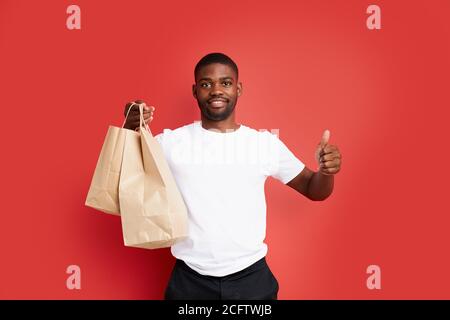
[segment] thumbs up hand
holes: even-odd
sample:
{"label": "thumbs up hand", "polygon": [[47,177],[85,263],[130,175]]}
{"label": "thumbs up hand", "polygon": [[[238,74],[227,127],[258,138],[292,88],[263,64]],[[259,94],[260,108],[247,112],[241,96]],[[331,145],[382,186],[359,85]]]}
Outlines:
{"label": "thumbs up hand", "polygon": [[330,134],[330,130],[324,130],[321,140],[316,149],[315,154],[316,161],[318,162],[319,166],[318,170],[323,174],[327,175],[331,175],[335,174],[340,171],[341,161],[341,155],[339,149],[334,145],[329,144]]}

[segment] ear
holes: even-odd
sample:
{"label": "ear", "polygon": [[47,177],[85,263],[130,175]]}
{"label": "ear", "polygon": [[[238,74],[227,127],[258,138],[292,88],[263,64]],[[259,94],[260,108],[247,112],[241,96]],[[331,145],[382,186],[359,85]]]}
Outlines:
{"label": "ear", "polygon": [[197,99],[196,89],[196,85],[194,83],[192,87],[192,92],[195,99]]}
{"label": "ear", "polygon": [[242,94],[243,86],[242,87],[242,82],[239,82],[237,85],[237,93],[238,97]]}

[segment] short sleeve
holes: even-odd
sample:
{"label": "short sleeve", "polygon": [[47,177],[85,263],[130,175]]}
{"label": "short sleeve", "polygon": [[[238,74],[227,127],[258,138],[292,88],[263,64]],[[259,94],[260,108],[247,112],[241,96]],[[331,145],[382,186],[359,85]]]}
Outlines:
{"label": "short sleeve", "polygon": [[172,133],[173,132],[171,129],[165,128],[162,132],[154,136],[154,137],[160,144],[161,145],[167,144],[170,142]]}
{"label": "short sleeve", "polygon": [[273,152],[271,156],[271,163],[269,172],[272,177],[280,181],[284,184],[288,183],[290,181],[294,178],[304,169],[305,165],[302,161],[293,154],[285,144],[281,141],[277,135],[269,133],[271,141],[271,148]]}

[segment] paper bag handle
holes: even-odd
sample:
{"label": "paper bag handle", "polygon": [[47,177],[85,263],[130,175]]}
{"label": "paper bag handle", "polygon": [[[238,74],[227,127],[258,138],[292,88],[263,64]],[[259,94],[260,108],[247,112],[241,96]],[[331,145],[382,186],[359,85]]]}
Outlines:
{"label": "paper bag handle", "polygon": [[144,129],[145,127],[149,133],[150,132],[150,128],[148,126],[145,122],[143,112],[144,107],[144,103],[140,103],[142,104],[139,104],[140,116],[140,124],[139,128],[143,127],[143,124],[145,124],[145,125]]}
{"label": "paper bag handle", "polygon": [[[142,104],[139,104],[140,118],[140,126],[134,130],[136,131],[141,128],[143,123],[145,123],[144,116],[143,118],[143,113],[144,103],[140,103]],[[123,128],[125,124],[128,117],[130,111],[135,104],[137,103],[133,102],[132,103],[128,109],[128,110],[125,117],[124,121],[122,125],[122,129]],[[145,127],[150,133],[150,129],[146,123]]]}

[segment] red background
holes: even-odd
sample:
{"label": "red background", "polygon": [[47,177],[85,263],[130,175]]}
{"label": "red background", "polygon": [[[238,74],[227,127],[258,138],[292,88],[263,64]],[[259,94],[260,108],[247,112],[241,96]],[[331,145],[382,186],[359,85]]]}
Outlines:
{"label": "red background", "polygon": [[[237,106],[237,120],[256,129],[280,129],[280,138],[311,168],[316,169],[314,151],[324,129],[331,129],[331,142],[339,147],[343,156],[343,169],[336,177],[334,194],[324,202],[312,202],[275,180],[269,179],[266,185],[268,212],[267,242],[269,246],[268,262],[280,283],[279,299],[383,299],[450,298],[449,217],[448,203],[449,159],[448,143],[450,48],[450,3],[446,1],[229,1],[225,2],[185,1],[38,1],[0,0],[0,74],[2,117],[1,133],[2,145],[0,298],[47,299],[161,299],[174,262],[169,249],[147,250],[123,247],[120,218],[100,213],[83,205],[108,125],[122,125],[124,104],[130,100],[140,98],[157,107],[151,131],[158,134],[164,128],[175,128],[199,118],[199,111],[191,92],[194,64],[208,52],[220,51],[230,55],[239,65],[243,92]],[[382,30],[367,30],[366,9],[371,3],[381,6]],[[81,6],[81,30],[67,30],[66,9],[71,3]],[[372,264],[381,266],[381,291],[366,288],[366,267]],[[67,290],[66,269],[71,263],[81,267],[81,290]]]}

